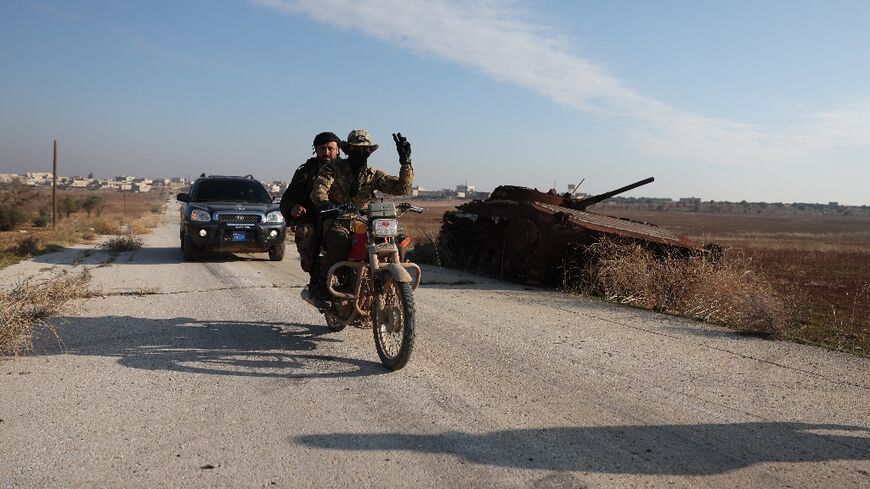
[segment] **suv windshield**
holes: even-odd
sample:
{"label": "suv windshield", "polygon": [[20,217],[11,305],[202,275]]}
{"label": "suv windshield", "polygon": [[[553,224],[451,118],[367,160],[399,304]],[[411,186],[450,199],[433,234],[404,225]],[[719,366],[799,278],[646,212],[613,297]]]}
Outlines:
{"label": "suv windshield", "polygon": [[203,180],[198,183],[191,197],[191,201],[201,202],[212,201],[235,202],[271,203],[271,199],[268,194],[260,183],[254,180],[213,179],[215,180]]}

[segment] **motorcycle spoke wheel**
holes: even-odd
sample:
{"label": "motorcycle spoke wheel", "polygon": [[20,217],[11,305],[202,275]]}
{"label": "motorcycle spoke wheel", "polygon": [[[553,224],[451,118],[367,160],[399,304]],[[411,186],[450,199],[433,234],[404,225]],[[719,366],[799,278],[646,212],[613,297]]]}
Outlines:
{"label": "motorcycle spoke wheel", "polygon": [[415,331],[415,310],[412,292],[410,284],[388,280],[383,283],[381,294],[372,301],[372,308],[371,317],[376,349],[382,363],[391,370],[397,370],[405,366],[409,360],[413,347]]}

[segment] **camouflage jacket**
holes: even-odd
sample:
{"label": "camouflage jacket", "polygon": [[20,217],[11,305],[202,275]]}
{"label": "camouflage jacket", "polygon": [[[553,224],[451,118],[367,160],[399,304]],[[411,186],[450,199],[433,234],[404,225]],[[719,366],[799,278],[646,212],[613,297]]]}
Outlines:
{"label": "camouflage jacket", "polygon": [[311,193],[311,201],[317,204],[328,200],[338,204],[345,204],[349,203],[360,208],[375,200],[374,192],[378,191],[392,195],[403,195],[409,193],[413,178],[413,170],[410,164],[402,165],[398,177],[391,176],[380,170],[367,167],[360,171],[358,175],[354,175],[354,171],[344,159],[340,164],[329,163],[320,170]]}
{"label": "camouflage jacket", "polygon": [[[312,222],[317,214],[318,209],[316,204],[312,203],[310,196],[316,178],[320,170],[324,165],[319,158],[313,157],[298,167],[294,174],[290,183],[282,196],[280,203],[280,210],[289,224],[299,224]],[[305,207],[307,212],[298,219],[293,219],[290,214],[291,209],[297,204]]]}

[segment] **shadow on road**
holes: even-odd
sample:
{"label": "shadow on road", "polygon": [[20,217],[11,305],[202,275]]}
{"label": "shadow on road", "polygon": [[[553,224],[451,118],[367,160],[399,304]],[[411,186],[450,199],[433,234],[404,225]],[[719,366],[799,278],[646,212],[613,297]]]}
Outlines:
{"label": "shadow on road", "polygon": [[[128,263],[135,265],[168,264],[181,263],[185,262],[180,248],[176,247],[150,247],[134,251],[135,257]],[[270,261],[267,253],[262,253],[250,254],[246,253],[242,256],[231,253],[201,252],[195,261],[216,263],[250,261]],[[119,260],[119,264],[126,264],[127,262],[123,260]]]}
{"label": "shadow on road", "polygon": [[132,368],[216,375],[305,379],[366,376],[387,373],[380,363],[357,359],[341,358],[317,352],[318,346],[332,342],[340,342],[338,334],[323,326],[301,324],[266,322],[241,322],[203,321],[186,318],[159,320],[145,319],[126,316],[109,316],[96,318],[66,317],[53,320],[63,341],[62,346],[53,335],[44,333],[34,341],[34,350],[40,354],[63,354],[117,357],[119,364]]}
{"label": "shadow on road", "polygon": [[[399,450],[439,454],[450,454],[473,463],[505,467],[624,474],[669,475],[702,475],[719,474],[761,463],[784,463],[835,461],[870,461],[870,427],[778,422],[752,422],[750,423],[641,426],[572,427],[508,430],[480,434],[453,432],[431,435],[338,433],[292,437],[291,442],[315,448],[361,451],[365,450],[392,451]],[[856,478],[867,480],[870,473],[864,472]]]}
{"label": "shadow on road", "polygon": [[[137,250],[115,253],[100,249],[80,249],[64,248],[57,251],[33,257],[33,262],[50,265],[70,265],[76,263],[97,265],[95,264],[109,263],[122,266],[129,265],[144,265],[177,264],[185,262],[181,250],[177,247],[144,247]],[[230,253],[203,253],[197,261],[206,262],[269,261],[269,256],[265,253],[247,254],[237,255]]]}

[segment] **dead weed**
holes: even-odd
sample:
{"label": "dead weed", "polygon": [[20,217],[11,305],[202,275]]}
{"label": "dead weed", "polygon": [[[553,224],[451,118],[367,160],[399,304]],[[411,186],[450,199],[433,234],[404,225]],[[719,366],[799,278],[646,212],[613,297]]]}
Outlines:
{"label": "dead weed", "polygon": [[583,270],[565,276],[577,279],[565,284],[567,288],[590,294],[604,296],[609,300],[733,327],[741,331],[769,334],[778,334],[784,331],[789,322],[789,310],[768,281],[750,268],[747,259],[735,250],[729,250],[718,260],[706,255],[687,256],[657,252],[640,243],[617,240],[603,240],[586,248]]}
{"label": "dead weed", "polygon": [[0,355],[17,355],[32,350],[32,340],[34,332],[41,328],[46,330],[57,337],[56,329],[45,319],[60,311],[64,304],[71,300],[88,296],[89,272],[85,270],[79,274],[64,273],[57,277],[44,281],[26,281],[7,291],[0,293]]}
{"label": "dead weed", "polygon": [[144,243],[144,239],[130,235],[119,235],[108,239],[99,245],[102,248],[114,253],[137,250],[142,247]]}

